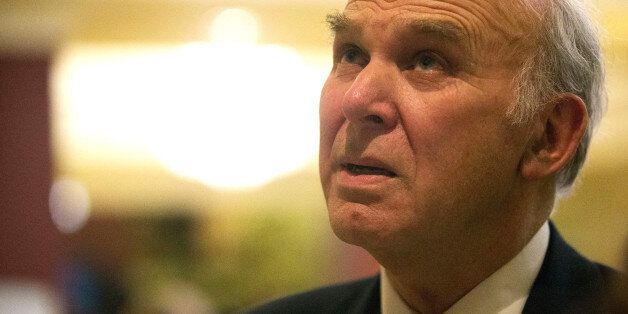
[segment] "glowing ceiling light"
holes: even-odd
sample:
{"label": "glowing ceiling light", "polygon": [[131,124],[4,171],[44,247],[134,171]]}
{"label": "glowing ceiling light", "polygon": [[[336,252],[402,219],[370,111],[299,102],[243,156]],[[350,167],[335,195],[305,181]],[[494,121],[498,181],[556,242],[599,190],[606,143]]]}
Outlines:
{"label": "glowing ceiling light", "polygon": [[316,158],[318,146],[318,102],[320,90],[328,70],[327,65],[320,67],[306,64],[294,50],[287,47],[238,43],[199,43],[178,47],[146,47],[142,49],[89,47],[79,47],[64,52],[56,68],[55,81],[59,121],[58,135],[70,158],[101,158],[97,162],[118,161],[145,162],[139,158],[155,158],[174,174],[220,189],[239,189],[259,186],[301,168]]}
{"label": "glowing ceiling light", "polygon": [[226,189],[256,187],[301,167],[316,156],[318,130],[316,105],[320,86],[319,76],[307,68],[296,53],[288,48],[275,46],[220,45],[198,44],[188,46],[177,53],[178,66],[172,68],[171,76],[188,78],[173,87],[178,97],[176,105],[163,106],[160,115],[168,121],[168,127],[158,128],[151,146],[156,156],[168,169],[181,176],[194,179],[213,187]]}
{"label": "glowing ceiling light", "polygon": [[257,20],[254,15],[245,10],[236,8],[231,8],[221,11],[212,22],[210,30],[210,37],[211,41],[219,43],[248,43],[252,44],[256,42],[258,37],[258,25]]}

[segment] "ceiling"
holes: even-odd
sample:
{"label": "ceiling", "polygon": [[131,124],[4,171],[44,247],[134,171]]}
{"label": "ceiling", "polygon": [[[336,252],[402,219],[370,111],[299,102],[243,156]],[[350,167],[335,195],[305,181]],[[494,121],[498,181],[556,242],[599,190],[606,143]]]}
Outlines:
{"label": "ceiling", "polygon": [[316,45],[318,39],[312,30],[320,29],[323,24],[325,14],[334,9],[342,9],[343,0],[269,0],[261,1],[245,0],[239,1],[219,0],[211,1],[189,0],[168,0],[150,1],[134,0],[90,1],[32,1],[10,0],[0,2],[0,52],[29,54],[49,51],[68,42],[179,42],[203,39],[204,31],[211,16],[217,9],[228,7],[244,7],[255,12],[268,28],[264,39],[270,41],[291,41],[296,45]]}
{"label": "ceiling", "polygon": [[[298,45],[315,45],[318,39],[312,36],[313,32],[311,26],[315,23],[322,23],[321,16],[334,9],[342,9],[346,0],[159,0],[155,1],[141,0],[44,0],[40,1],[9,0],[0,2],[0,52],[34,53],[50,50],[69,41],[106,41],[110,42],[185,41],[200,38],[199,28],[213,9],[232,6],[246,7],[257,12],[262,19],[267,19],[270,27],[268,40],[291,40]],[[628,37],[628,30],[624,18],[628,12],[628,2],[621,0],[597,0],[592,2],[599,9],[606,27],[618,38],[625,42]]]}

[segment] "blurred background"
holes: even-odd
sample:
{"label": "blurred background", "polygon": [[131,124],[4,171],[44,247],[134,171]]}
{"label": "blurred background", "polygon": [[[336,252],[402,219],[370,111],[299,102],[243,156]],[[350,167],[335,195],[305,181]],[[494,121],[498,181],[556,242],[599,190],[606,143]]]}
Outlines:
{"label": "blurred background", "polygon": [[[343,8],[344,0],[152,0],[47,0],[33,1],[5,0],[0,3],[0,313],[155,313],[231,313],[291,292],[375,273],[378,266],[360,249],[338,241],[329,228],[317,170],[318,94],[331,65],[331,37],[324,22],[325,14]],[[623,270],[628,226],[628,89],[628,3],[621,0],[592,1],[605,32],[604,46],[608,61],[609,110],[591,149],[590,157],[574,195],[561,202],[553,219],[566,238],[586,256]]]}

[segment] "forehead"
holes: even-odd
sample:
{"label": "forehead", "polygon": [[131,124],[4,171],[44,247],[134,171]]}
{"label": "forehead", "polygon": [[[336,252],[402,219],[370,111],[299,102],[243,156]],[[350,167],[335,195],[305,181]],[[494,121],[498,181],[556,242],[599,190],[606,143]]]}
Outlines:
{"label": "forehead", "polygon": [[424,30],[440,32],[444,36],[450,36],[463,37],[469,41],[469,46],[474,46],[480,42],[488,43],[521,41],[532,29],[531,11],[519,0],[365,0],[349,0],[343,15],[345,20],[339,20],[338,29],[346,30],[343,26],[352,25],[351,31],[360,30],[365,27],[387,29],[391,27],[396,28],[405,25],[409,25],[415,28],[418,24]]}

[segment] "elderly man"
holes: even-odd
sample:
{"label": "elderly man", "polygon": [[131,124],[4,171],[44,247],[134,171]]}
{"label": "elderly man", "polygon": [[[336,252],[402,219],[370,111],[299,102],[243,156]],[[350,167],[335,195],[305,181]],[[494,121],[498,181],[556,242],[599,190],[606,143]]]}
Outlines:
{"label": "elderly man", "polygon": [[590,138],[604,107],[603,67],[597,35],[580,2],[573,0],[351,0],[343,13],[328,17],[334,35],[333,67],[321,94],[320,174],[333,230],[341,240],[365,248],[382,266],[381,275],[357,282],[320,289],[270,303],[253,311],[261,313],[518,313],[555,313],[617,309],[605,288],[621,276],[607,267],[587,261],[568,246],[548,221],[558,194],[569,189],[584,161]]}

